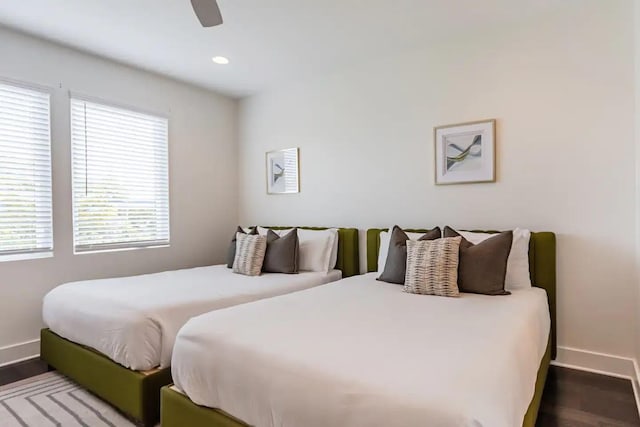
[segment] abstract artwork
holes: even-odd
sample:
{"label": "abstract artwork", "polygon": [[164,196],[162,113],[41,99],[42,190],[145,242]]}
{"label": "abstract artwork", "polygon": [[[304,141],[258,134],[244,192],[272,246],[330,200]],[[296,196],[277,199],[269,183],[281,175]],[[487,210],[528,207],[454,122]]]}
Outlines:
{"label": "abstract artwork", "polygon": [[485,121],[473,122],[436,127],[434,131],[435,147],[435,180],[436,184],[476,183],[483,182],[495,182],[495,120],[487,120]]}
{"label": "abstract artwork", "polygon": [[290,148],[281,150],[273,151],[266,153],[267,183],[267,194],[278,194],[299,193],[299,179],[298,148]]}

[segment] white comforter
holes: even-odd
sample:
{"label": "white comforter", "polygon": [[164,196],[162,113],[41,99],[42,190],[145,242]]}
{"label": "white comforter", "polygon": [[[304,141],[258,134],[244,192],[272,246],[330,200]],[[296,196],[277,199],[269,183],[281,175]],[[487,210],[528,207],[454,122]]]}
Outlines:
{"label": "white comforter", "polygon": [[191,317],[214,310],[306,289],[340,279],[342,273],[337,269],[329,273],[305,272],[293,275],[281,274],[265,274],[255,277],[251,277],[235,274],[223,265],[212,266],[128,277],[76,282],[58,286],[45,296],[43,306],[43,322],[54,332],[74,342],[93,348],[126,367],[136,370],[145,370],[169,366],[175,337],[178,331]]}
{"label": "white comforter", "polygon": [[176,386],[198,404],[221,409],[253,426],[314,427],[365,427],[462,426],[509,427],[520,426],[534,392],[536,375],[548,341],[550,323],[546,292],[537,288],[516,291],[510,296],[488,296],[463,294],[458,299],[404,293],[401,286],[375,281],[373,273],[301,292],[206,314],[191,319],[178,334],[173,354],[172,373]]}

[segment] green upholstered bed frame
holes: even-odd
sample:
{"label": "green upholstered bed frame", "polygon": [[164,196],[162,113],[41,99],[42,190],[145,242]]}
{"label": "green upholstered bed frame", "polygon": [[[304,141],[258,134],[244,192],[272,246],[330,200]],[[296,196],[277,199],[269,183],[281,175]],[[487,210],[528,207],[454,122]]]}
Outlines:
{"label": "green upholstered bed frame", "polygon": [[[533,286],[544,288],[547,294],[550,313],[551,327],[548,347],[542,359],[537,377],[535,394],[523,421],[523,427],[534,427],[540,405],[550,361],[556,357],[557,348],[556,331],[556,238],[553,232],[532,232],[529,247],[529,256],[530,274]],[[368,229],[367,234],[367,272],[377,272],[378,254],[380,243],[380,233],[388,229]],[[468,230],[474,232],[497,233],[500,231],[492,230],[486,231],[482,230]],[[427,232],[429,229],[406,229],[410,232]]]}
{"label": "green upholstered bed frame", "polygon": [[[48,329],[42,329],[41,334],[41,359],[60,372],[111,404],[138,423],[147,426],[154,426],[160,418],[160,388],[172,382],[170,368],[161,369],[148,372],[133,371],[122,366],[100,353],[61,337]],[[359,274],[359,231],[354,228],[339,228],[338,232],[339,236],[337,268],[343,271],[343,278]],[[307,229],[325,229],[320,227],[299,227]],[[292,228],[290,227],[272,227],[276,228]]]}
{"label": "green upholstered bed frame", "polygon": [[[555,234],[550,232],[532,233],[530,248],[530,268],[532,280],[535,285],[544,288],[548,295],[552,325],[549,343],[541,361],[537,376],[534,396],[523,419],[523,427],[535,427],[550,362],[555,352],[555,301],[556,279],[556,261]],[[162,427],[248,427],[245,423],[219,410],[197,405],[183,394],[173,390],[169,385],[162,388],[161,399],[161,415]],[[382,229],[369,229],[367,233],[367,268],[369,272],[377,271],[377,256],[379,248],[379,236]],[[415,229],[406,231],[417,232],[426,232],[426,229]]]}
{"label": "green upholstered bed frame", "polygon": [[160,402],[159,389],[163,386],[171,383],[171,369],[167,368],[145,373],[128,369],[96,351],[63,338],[48,329],[41,329],[41,358],[58,371],[70,378],[99,397],[111,404],[123,413],[140,424],[147,426],[153,426],[157,422]]}

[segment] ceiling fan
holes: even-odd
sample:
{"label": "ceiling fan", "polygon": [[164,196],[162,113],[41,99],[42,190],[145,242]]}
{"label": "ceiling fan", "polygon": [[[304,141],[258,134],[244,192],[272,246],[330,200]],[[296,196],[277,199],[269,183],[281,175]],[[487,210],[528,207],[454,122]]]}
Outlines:
{"label": "ceiling fan", "polygon": [[203,27],[211,27],[219,25],[223,23],[223,21],[220,10],[217,3],[217,0],[191,0],[191,3],[196,15]]}

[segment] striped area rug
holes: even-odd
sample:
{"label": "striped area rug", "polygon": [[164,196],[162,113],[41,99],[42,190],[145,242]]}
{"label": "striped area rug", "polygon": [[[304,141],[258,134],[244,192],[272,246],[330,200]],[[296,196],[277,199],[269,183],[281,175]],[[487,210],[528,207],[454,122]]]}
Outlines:
{"label": "striped area rug", "polygon": [[0,387],[0,427],[25,427],[56,426],[71,427],[82,426],[97,427],[105,426],[130,427],[134,425],[113,408],[65,377],[55,372],[48,372],[41,375]]}

